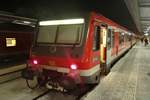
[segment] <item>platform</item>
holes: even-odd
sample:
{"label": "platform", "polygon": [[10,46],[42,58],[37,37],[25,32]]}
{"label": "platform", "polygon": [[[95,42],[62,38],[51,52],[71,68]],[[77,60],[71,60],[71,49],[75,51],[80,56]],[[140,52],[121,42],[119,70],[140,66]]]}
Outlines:
{"label": "platform", "polygon": [[[149,87],[150,81],[150,46],[146,47],[140,44],[139,44],[137,45],[136,45],[122,58],[114,65],[111,71],[107,76],[102,79],[100,84],[96,86],[93,90],[82,97],[81,100],[150,100],[150,85]],[[0,95],[0,100],[10,100],[11,97],[11,100],[31,100],[38,95],[44,91],[41,89],[32,90],[28,89],[25,83],[25,80],[20,78],[3,84],[0,84],[0,90],[1,88]],[[50,93],[48,97],[50,98],[44,98],[41,100],[73,100],[72,97],[67,96],[59,94],[56,95],[55,93]]]}
{"label": "platform", "polygon": [[139,44],[135,46],[120,60],[115,64],[108,76],[105,77],[101,82],[94,90],[83,97],[82,100],[150,100],[150,59],[150,46],[144,46],[139,43]]}

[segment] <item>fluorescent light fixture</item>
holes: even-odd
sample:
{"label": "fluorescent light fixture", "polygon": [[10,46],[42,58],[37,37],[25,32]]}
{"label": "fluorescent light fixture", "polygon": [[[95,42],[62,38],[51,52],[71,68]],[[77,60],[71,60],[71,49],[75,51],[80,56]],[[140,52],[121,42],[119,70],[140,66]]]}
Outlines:
{"label": "fluorescent light fixture", "polygon": [[148,36],[148,33],[145,33],[147,34],[143,34],[146,36]]}
{"label": "fluorescent light fixture", "polygon": [[126,33],[121,33],[123,35]]}
{"label": "fluorescent light fixture", "polygon": [[131,35],[131,33],[128,33],[128,35]]}
{"label": "fluorescent light fixture", "polygon": [[23,23],[27,24],[31,24],[31,22],[27,21],[23,21]]}
{"label": "fluorescent light fixture", "polygon": [[73,24],[80,24],[84,23],[84,19],[82,18],[78,19],[70,19],[58,20],[54,20],[44,21],[40,21],[39,24],[41,26],[54,25],[60,25]]}
{"label": "fluorescent light fixture", "polygon": [[12,23],[24,25],[28,25],[33,24],[29,21],[18,20],[14,20]]}

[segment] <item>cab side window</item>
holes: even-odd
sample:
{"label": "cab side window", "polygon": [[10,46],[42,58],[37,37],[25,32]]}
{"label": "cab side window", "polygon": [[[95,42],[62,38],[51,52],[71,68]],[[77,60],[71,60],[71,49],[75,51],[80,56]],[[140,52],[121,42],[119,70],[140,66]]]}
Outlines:
{"label": "cab side window", "polygon": [[93,45],[93,51],[96,51],[100,49],[100,26],[95,26],[94,28],[94,32]]}

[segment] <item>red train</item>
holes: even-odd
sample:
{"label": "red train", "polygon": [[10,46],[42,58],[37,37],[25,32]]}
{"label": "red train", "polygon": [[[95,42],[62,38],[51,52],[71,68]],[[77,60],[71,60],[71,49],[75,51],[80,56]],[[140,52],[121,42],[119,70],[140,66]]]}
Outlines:
{"label": "red train", "polygon": [[30,58],[27,65],[28,69],[27,74],[23,76],[29,79],[33,79],[34,76],[38,76],[37,78],[39,84],[47,84],[47,86],[61,86],[67,89],[71,89],[78,84],[82,83],[89,84],[98,83],[100,78],[100,73],[104,74],[110,71],[110,67],[115,60],[129,49],[135,42],[134,38],[134,34],[129,31],[125,28],[117,24],[111,20],[99,14],[93,12],[89,14],[84,18],[76,18],[60,20],[55,20],[43,21],[39,22],[39,31],[36,37],[36,42],[30,53]]}

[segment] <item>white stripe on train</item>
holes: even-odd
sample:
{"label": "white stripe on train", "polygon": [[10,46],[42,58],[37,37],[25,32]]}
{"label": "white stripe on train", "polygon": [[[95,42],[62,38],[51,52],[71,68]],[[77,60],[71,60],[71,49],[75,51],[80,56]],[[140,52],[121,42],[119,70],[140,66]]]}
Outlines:
{"label": "white stripe on train", "polygon": [[[94,74],[98,71],[100,70],[100,65],[99,64],[89,69],[82,70],[76,69],[80,72],[80,76],[90,76]],[[48,70],[52,70],[63,73],[69,73],[70,69],[71,68],[63,68],[54,66],[40,65],[40,67],[41,67]]]}

